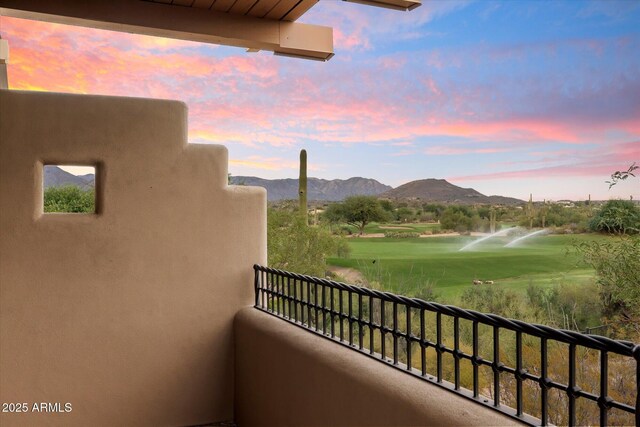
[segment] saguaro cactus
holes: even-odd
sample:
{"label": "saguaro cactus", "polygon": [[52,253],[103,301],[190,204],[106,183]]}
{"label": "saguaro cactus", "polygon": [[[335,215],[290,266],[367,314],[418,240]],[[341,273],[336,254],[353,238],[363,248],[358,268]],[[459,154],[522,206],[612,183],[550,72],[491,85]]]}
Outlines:
{"label": "saguaro cactus", "polygon": [[527,206],[527,216],[529,220],[529,229],[532,229],[533,227],[534,213],[535,215],[534,210],[532,198],[532,194],[530,194],[530,198],[528,203]]}
{"label": "saguaro cactus", "polygon": [[300,213],[308,224],[307,196],[307,155],[306,150],[302,149],[300,153],[300,161],[299,184],[299,205]]}
{"label": "saguaro cactus", "polygon": [[490,225],[490,233],[492,234],[496,232],[496,212],[494,208],[492,207],[491,206],[490,213],[490,219],[489,217]]}

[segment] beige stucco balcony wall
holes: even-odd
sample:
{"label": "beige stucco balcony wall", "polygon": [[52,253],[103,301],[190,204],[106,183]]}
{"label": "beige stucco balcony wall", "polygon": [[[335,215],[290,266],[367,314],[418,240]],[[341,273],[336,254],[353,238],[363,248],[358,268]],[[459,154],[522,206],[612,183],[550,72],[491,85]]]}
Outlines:
{"label": "beige stucco balcony wall", "polygon": [[[72,403],[71,413],[0,414],[0,425],[187,425],[233,419],[233,316],[252,301],[252,264],[266,262],[266,196],[263,189],[227,186],[227,150],[220,146],[187,144],[187,110],[184,104],[173,101],[8,91],[0,90],[0,398],[1,402]],[[47,163],[96,165],[98,178],[98,211],[97,215],[42,214],[42,165]]]}
{"label": "beige stucco balcony wall", "polygon": [[514,420],[455,394],[402,372],[273,316],[252,308],[240,311],[235,321],[236,351],[236,420],[239,426],[437,426],[485,426],[522,425]]}

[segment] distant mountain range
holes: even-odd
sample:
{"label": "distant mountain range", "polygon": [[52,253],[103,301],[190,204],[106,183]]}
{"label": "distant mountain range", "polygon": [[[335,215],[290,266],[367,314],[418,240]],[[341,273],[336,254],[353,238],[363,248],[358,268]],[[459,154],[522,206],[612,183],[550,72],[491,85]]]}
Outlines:
{"label": "distant mountain range", "polygon": [[89,174],[78,176],[74,175],[63,170],[56,166],[48,165],[44,167],[44,188],[64,186],[67,185],[72,185],[77,186],[83,189],[87,189],[94,188],[95,178],[94,174]]}
{"label": "distant mountain range", "polygon": [[[329,180],[314,178],[308,178],[308,199],[320,201],[339,201],[343,200],[347,197],[357,195],[378,195],[393,188],[383,184],[373,179],[354,177],[346,180],[339,179]],[[241,184],[251,186],[259,186],[267,189],[267,197],[269,201],[285,200],[298,198],[298,179],[275,179],[271,180],[248,176],[231,176],[231,182],[234,186]]]}
{"label": "distant mountain range", "polygon": [[472,188],[464,188],[454,185],[443,179],[423,179],[409,182],[386,192],[379,196],[391,199],[418,199],[426,201],[435,201],[444,203],[467,204],[500,204],[507,205],[524,203],[523,201],[515,198],[494,195],[490,196],[486,196]]}
{"label": "distant mountain range", "polygon": [[[441,179],[426,179],[413,181],[394,188],[369,178],[354,177],[344,180],[339,179],[329,180],[314,178],[308,178],[308,199],[318,201],[340,201],[350,196],[359,195],[369,195],[398,200],[415,199],[427,202],[466,204],[502,204],[507,205],[524,203],[518,199],[500,196],[486,196],[473,189],[459,187]],[[231,184],[264,187],[267,191],[267,197],[269,201],[297,199],[298,195],[298,179],[276,179],[272,180],[249,176],[231,176]],[[94,174],[78,176],[69,173],[55,166],[46,166],[44,172],[44,188],[67,185],[75,185],[84,189],[93,188],[95,180]]]}
{"label": "distant mountain range", "polygon": [[[340,201],[347,197],[355,195],[370,195],[392,199],[417,199],[427,202],[466,204],[500,204],[507,205],[524,203],[523,201],[515,198],[494,195],[486,196],[471,188],[462,188],[441,179],[428,179],[413,181],[402,185],[394,189],[373,179],[356,177],[345,180],[328,180],[313,178],[308,178],[308,199],[319,201]],[[232,176],[230,182],[234,185],[242,184],[267,188],[268,201],[296,199],[298,195],[298,179],[277,179],[271,180],[253,177]]]}

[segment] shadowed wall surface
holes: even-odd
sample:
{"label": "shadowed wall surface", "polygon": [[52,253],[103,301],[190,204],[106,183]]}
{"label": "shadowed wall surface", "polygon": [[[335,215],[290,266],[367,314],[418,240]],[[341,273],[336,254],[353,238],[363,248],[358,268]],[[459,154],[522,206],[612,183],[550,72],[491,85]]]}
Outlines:
{"label": "shadowed wall surface", "polygon": [[[238,310],[252,302],[253,263],[266,263],[266,195],[263,189],[227,186],[227,150],[220,146],[187,144],[187,111],[184,104],[172,101],[22,92],[0,90],[0,401],[35,403],[71,403],[71,413],[0,414],[1,425],[186,425],[233,419],[233,318]],[[96,165],[97,185],[97,215],[42,214],[42,164]]]}
{"label": "shadowed wall surface", "polygon": [[236,420],[239,426],[455,426],[461,425],[478,426],[521,425],[516,421],[457,395],[404,373],[256,309],[246,308],[238,313],[235,320],[236,350]]}

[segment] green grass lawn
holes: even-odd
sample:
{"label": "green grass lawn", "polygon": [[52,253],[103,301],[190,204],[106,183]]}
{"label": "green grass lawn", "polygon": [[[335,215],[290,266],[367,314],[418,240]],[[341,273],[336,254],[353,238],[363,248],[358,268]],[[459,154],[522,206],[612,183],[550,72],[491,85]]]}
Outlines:
{"label": "green grass lawn", "polygon": [[371,281],[378,281],[389,291],[410,295],[426,283],[433,283],[437,293],[444,302],[453,302],[465,289],[473,286],[474,279],[495,281],[494,286],[501,286],[524,292],[530,283],[542,286],[564,283],[579,285],[593,280],[593,271],[580,264],[579,257],[566,251],[575,242],[607,238],[599,235],[547,235],[525,240],[520,247],[504,248],[511,238],[497,237],[477,245],[475,250],[459,252],[460,248],[476,238],[462,236],[400,239],[376,238],[355,238],[348,240],[352,250],[350,259],[330,258],[328,264],[358,269]]}

